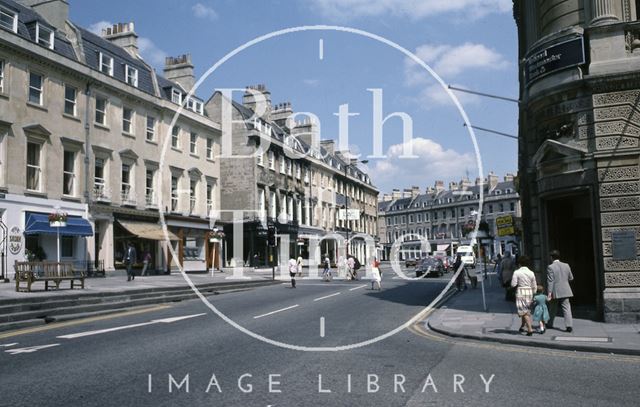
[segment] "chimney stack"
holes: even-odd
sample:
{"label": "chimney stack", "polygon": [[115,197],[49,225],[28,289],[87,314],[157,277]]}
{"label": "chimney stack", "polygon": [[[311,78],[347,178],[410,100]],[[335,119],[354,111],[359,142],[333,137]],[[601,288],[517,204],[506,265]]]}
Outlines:
{"label": "chimney stack", "polygon": [[19,0],[17,1],[27,7],[29,7],[39,14],[54,27],[58,30],[65,32],[66,24],[69,14],[69,5],[67,0]]}
{"label": "chimney stack", "polygon": [[133,21],[128,23],[121,23],[115,24],[111,27],[106,28],[102,30],[102,37],[116,45],[123,48],[130,54],[135,57],[138,57],[138,45],[137,43],[138,37],[134,29],[134,25]]}
{"label": "chimney stack", "polygon": [[243,98],[243,105],[256,113],[261,118],[268,122],[271,121],[272,106],[271,105],[271,94],[264,84],[257,84],[259,85],[247,86]]}
{"label": "chimney stack", "polygon": [[[321,140],[320,143],[321,147],[322,147],[329,152],[329,154],[333,155],[335,152],[335,144],[334,140]],[[346,161],[349,162],[348,158]]]}
{"label": "chimney stack", "polygon": [[488,179],[489,189],[492,190],[496,188],[499,182],[499,177],[496,175],[495,175],[493,171],[491,171],[488,176]]}
{"label": "chimney stack", "polygon": [[510,173],[507,173],[504,177],[504,181],[507,182],[513,182],[514,180],[514,174]]}
{"label": "chimney stack", "polygon": [[167,57],[165,60],[164,76],[168,79],[177,83],[184,88],[185,91],[190,92],[195,83],[194,66],[192,63],[190,54],[184,54],[177,57]]}
{"label": "chimney stack", "polygon": [[449,183],[449,189],[450,191],[454,191],[458,190],[458,184],[455,182],[453,181]]}
{"label": "chimney stack", "polygon": [[271,120],[279,126],[283,128],[287,128],[288,127],[286,122],[288,117],[293,114],[292,106],[290,102],[283,102],[285,103],[276,104],[274,108],[271,113]]}
{"label": "chimney stack", "polygon": [[411,197],[414,199],[419,196],[420,192],[420,190],[419,186],[412,186],[411,193]]}
{"label": "chimney stack", "polygon": [[402,195],[399,189],[393,189],[392,194],[392,196],[393,200],[397,200],[402,198]]}
{"label": "chimney stack", "polygon": [[445,190],[444,185],[444,181],[438,180],[436,181],[435,182],[435,192],[438,193],[439,193]]}

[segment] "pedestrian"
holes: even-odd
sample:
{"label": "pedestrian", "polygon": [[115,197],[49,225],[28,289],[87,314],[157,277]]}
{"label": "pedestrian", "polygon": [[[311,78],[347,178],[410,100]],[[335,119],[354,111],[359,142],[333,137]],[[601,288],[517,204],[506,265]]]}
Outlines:
{"label": "pedestrian", "polygon": [[513,302],[515,301],[515,291],[511,285],[512,276],[515,269],[515,262],[512,256],[510,251],[506,251],[500,265],[502,278],[502,284],[505,289],[505,300]]}
{"label": "pedestrian", "polygon": [[524,332],[526,326],[527,336],[532,336],[531,307],[534,293],[537,288],[534,272],[529,269],[530,265],[530,261],[527,256],[521,255],[518,260],[518,269],[514,271],[511,280],[511,286],[516,288],[516,304],[518,316],[521,318],[521,323],[520,332]]}
{"label": "pedestrian", "polygon": [[147,271],[151,261],[152,257],[149,251],[147,250],[144,255],[143,258],[143,268],[141,274],[141,276],[145,276],[147,275]]}
{"label": "pedestrian", "polygon": [[497,254],[496,262],[495,263],[493,272],[495,273],[497,277],[499,282],[502,284],[502,273],[501,264],[502,258],[501,254]]}
{"label": "pedestrian", "polygon": [[548,299],[550,302],[549,310],[550,316],[547,327],[551,329],[554,325],[554,320],[557,313],[558,304],[562,307],[565,325],[567,332],[572,332],[572,314],[570,300],[573,295],[569,282],[573,281],[573,276],[570,266],[566,263],[560,261],[560,254],[558,250],[552,250],[550,254],[552,262],[547,269],[547,281]]}
{"label": "pedestrian", "polygon": [[372,263],[372,273],[371,286],[371,290],[375,289],[374,288],[374,284],[377,285],[378,290],[381,290],[381,273],[379,269],[379,264],[380,264],[374,256]]}
{"label": "pedestrian", "polygon": [[298,277],[302,277],[303,265],[303,259],[301,255],[299,255],[297,259],[297,273]]}
{"label": "pedestrian", "polygon": [[533,322],[538,324],[538,333],[544,334],[545,330],[545,325],[548,321],[550,316],[547,305],[547,297],[544,293],[544,288],[541,284],[537,286],[536,294],[533,299],[533,303],[535,307],[533,313]]}
{"label": "pedestrian", "polygon": [[453,265],[453,273],[459,272],[459,273],[456,279],[456,287],[458,291],[466,290],[466,285],[465,276],[466,270],[464,270],[464,266],[460,254],[457,254],[456,259]]}
{"label": "pedestrian", "polygon": [[325,281],[331,281],[332,279],[331,271],[330,264],[331,266],[330,260],[327,253],[324,258],[323,265],[323,277]]}
{"label": "pedestrian", "polygon": [[350,279],[354,280],[356,279],[355,266],[355,260],[353,256],[348,256],[347,261],[347,266]]}
{"label": "pedestrian", "polygon": [[256,268],[257,270],[258,266],[259,257],[257,253],[254,253],[253,260],[253,266],[255,270]]}
{"label": "pedestrian", "polygon": [[128,246],[125,253],[124,264],[125,262],[127,273],[127,277],[128,277],[127,281],[131,281],[135,279],[135,275],[133,271],[133,266],[137,261],[137,256],[135,248],[132,242],[128,242]]}
{"label": "pedestrian", "polygon": [[296,282],[295,278],[297,273],[297,264],[296,260],[292,256],[289,261],[289,272],[291,279],[291,286],[292,288],[296,288]]}

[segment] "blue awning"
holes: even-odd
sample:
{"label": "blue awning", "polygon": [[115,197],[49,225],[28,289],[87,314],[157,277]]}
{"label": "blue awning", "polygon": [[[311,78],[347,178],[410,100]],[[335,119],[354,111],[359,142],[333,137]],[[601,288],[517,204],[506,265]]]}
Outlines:
{"label": "blue awning", "polygon": [[58,228],[50,226],[47,214],[36,213],[30,212],[26,212],[25,217],[25,235],[42,234],[51,234],[55,235],[59,233],[62,236],[93,236],[93,230],[90,223],[85,218],[74,216],[68,216],[66,226]]}

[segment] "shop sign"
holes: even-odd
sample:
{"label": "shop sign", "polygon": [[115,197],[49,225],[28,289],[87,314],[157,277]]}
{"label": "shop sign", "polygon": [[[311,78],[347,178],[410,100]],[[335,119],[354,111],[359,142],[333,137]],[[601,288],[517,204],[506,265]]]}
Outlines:
{"label": "shop sign", "polygon": [[560,70],[575,66],[585,64],[585,59],[584,44],[583,37],[578,37],[573,39],[553,45],[538,51],[527,58],[525,62],[525,81],[527,85],[536,80],[544,76]]}
{"label": "shop sign", "polygon": [[22,250],[23,240],[23,236],[22,232],[20,228],[15,226],[10,229],[9,234],[9,250],[11,254],[15,255],[19,254]]}

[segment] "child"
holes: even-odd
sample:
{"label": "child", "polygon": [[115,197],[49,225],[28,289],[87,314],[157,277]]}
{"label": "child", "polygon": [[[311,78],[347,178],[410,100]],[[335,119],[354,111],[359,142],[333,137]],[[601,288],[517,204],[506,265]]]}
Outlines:
{"label": "child", "polygon": [[533,321],[539,323],[538,333],[544,334],[545,330],[545,325],[549,319],[549,313],[548,308],[546,303],[547,297],[543,292],[543,287],[538,284],[536,294],[533,299],[533,304],[535,307],[533,314]]}

